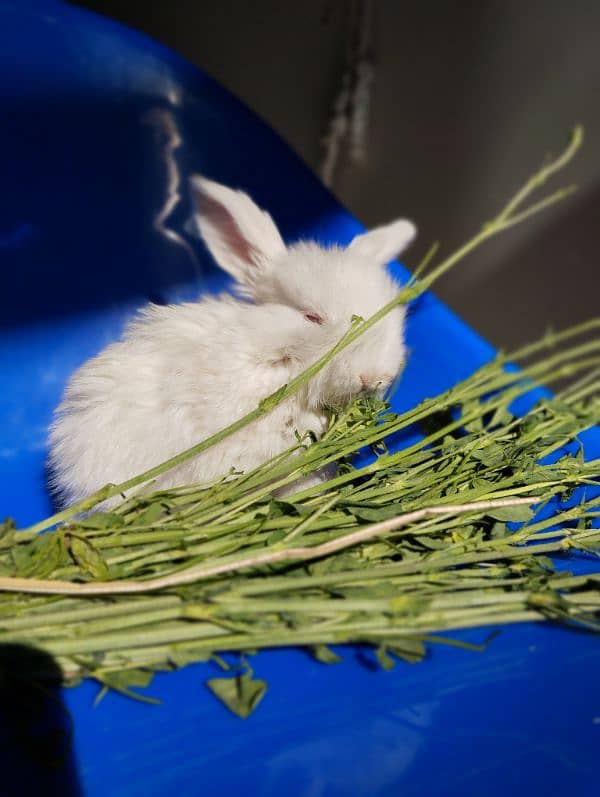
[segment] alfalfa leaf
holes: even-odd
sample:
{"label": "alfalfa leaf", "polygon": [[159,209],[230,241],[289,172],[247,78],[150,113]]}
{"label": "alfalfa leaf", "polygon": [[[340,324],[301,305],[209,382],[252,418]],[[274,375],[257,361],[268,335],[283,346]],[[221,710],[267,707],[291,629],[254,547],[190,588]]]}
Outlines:
{"label": "alfalfa leaf", "polygon": [[207,686],[212,692],[232,713],[241,718],[246,718],[251,715],[262,699],[267,689],[267,682],[253,678],[253,671],[249,666],[245,673],[226,678],[215,678],[207,681]]}
{"label": "alfalfa leaf", "polygon": [[109,574],[107,565],[99,551],[90,541],[77,535],[69,534],[68,538],[68,547],[72,557],[75,562],[80,568],[84,572],[98,580],[103,580],[107,579]]}
{"label": "alfalfa leaf", "polygon": [[111,530],[117,527],[122,527],[125,523],[123,517],[114,513],[102,512],[98,512],[88,516],[84,519],[77,521],[77,525],[83,528],[98,530]]}
{"label": "alfalfa leaf", "polygon": [[474,400],[464,402],[462,406],[462,416],[465,417],[474,412],[476,416],[466,423],[465,423],[464,428],[469,432],[479,433],[483,431],[483,421],[481,415],[481,405],[478,399],[472,399]]}
{"label": "alfalfa leaf", "polygon": [[0,543],[4,546],[10,546],[14,539],[14,533],[16,528],[16,524],[12,518],[6,518],[4,521],[0,522]]}
{"label": "alfalfa leaf", "polygon": [[473,450],[471,454],[472,458],[477,460],[487,467],[497,467],[506,463],[506,453],[502,446],[496,443],[492,443],[481,448]]}
{"label": "alfalfa leaf", "polygon": [[401,514],[402,510],[396,504],[384,505],[380,507],[371,507],[347,506],[348,511],[358,519],[370,522],[377,522],[393,518]]}
{"label": "alfalfa leaf", "polygon": [[314,645],[310,647],[310,651],[313,657],[318,661],[324,664],[334,664],[342,661],[341,657],[325,644],[320,644],[318,645]]}
{"label": "alfalfa leaf", "polygon": [[116,691],[138,701],[154,704],[160,704],[161,700],[133,691],[133,688],[147,688],[150,684],[154,676],[152,671],[140,668],[131,668],[118,671],[110,671],[98,670],[92,673],[93,677],[105,686],[99,693],[93,705],[97,705],[109,689]]}
{"label": "alfalfa leaf", "polygon": [[396,639],[387,645],[388,649],[400,658],[409,663],[418,663],[424,658],[426,651],[425,646],[421,638],[415,637],[407,637],[400,639]]}
{"label": "alfalfa leaf", "polygon": [[489,533],[492,539],[501,539],[507,536],[509,533],[506,523],[499,521],[495,521],[492,526]]}
{"label": "alfalfa leaf", "polygon": [[268,536],[265,542],[265,546],[272,546],[279,542],[285,538],[287,533],[286,529],[276,529]]}
{"label": "alfalfa leaf", "polygon": [[66,554],[63,534],[59,531],[54,531],[40,536],[23,545],[12,546],[11,556],[15,571],[15,575],[26,577],[46,578],[56,569],[68,561]]}
{"label": "alfalfa leaf", "polygon": [[495,520],[507,522],[525,522],[530,520],[534,514],[533,510],[528,505],[518,505],[516,506],[502,506],[486,510],[486,514]]}
{"label": "alfalfa leaf", "polygon": [[387,653],[387,649],[383,644],[375,649],[375,655],[380,665],[384,670],[388,671],[394,668],[396,663],[394,659]]}
{"label": "alfalfa leaf", "polygon": [[213,653],[206,651],[199,651],[174,644],[169,649],[167,656],[168,662],[175,668],[180,668],[193,663],[204,662],[209,661],[212,657]]}
{"label": "alfalfa leaf", "polygon": [[149,526],[156,522],[164,513],[165,509],[159,502],[155,503],[152,503],[148,506],[137,516],[132,520],[132,525],[136,526]]}

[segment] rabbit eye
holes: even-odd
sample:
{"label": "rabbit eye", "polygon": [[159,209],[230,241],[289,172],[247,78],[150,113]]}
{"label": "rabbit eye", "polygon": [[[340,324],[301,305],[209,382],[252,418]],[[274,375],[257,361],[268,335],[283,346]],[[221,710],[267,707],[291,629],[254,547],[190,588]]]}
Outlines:
{"label": "rabbit eye", "polygon": [[310,312],[304,314],[304,318],[312,323],[315,323],[320,325],[323,324],[323,318],[317,313]]}

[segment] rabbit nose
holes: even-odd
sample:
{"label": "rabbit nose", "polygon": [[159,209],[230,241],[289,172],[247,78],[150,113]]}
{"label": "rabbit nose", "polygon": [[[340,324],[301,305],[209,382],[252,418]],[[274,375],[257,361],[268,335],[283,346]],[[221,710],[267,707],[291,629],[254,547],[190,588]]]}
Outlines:
{"label": "rabbit nose", "polygon": [[375,392],[381,389],[387,389],[391,383],[392,380],[387,375],[378,377],[371,374],[360,374],[359,378],[361,385],[361,392]]}
{"label": "rabbit nose", "polygon": [[373,379],[370,375],[360,374],[359,378],[361,385],[363,391],[368,391],[373,389],[374,385]]}

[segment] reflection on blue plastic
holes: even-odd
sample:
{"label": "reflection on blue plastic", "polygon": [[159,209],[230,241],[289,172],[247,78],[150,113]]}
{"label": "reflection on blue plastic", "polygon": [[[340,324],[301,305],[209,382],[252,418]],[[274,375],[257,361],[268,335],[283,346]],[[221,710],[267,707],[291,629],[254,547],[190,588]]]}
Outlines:
{"label": "reflection on blue plastic", "polygon": [[[194,171],[245,189],[272,213],[288,241],[307,236],[346,243],[360,228],[278,138],[211,79],[147,39],[97,17],[56,2],[0,2],[0,90],[2,94],[0,226],[0,263],[2,267],[0,361],[0,511],[24,525],[51,511],[44,480],[45,430],[70,372],[115,337],[136,307],[146,301],[180,300],[225,285],[191,228],[186,179]],[[88,682],[63,694],[75,726],[73,749],[64,767],[52,768],[40,753],[39,738],[69,725],[59,704],[40,697],[36,724],[25,676],[14,666],[14,681],[0,686],[1,793],[141,797],[177,794],[332,797],[372,795],[485,795],[569,793],[584,797],[599,793],[594,771],[600,746],[600,646],[594,637],[554,628],[528,625],[504,631],[484,655],[440,647],[421,665],[399,664],[392,673],[377,671],[356,648],[345,651],[343,664],[328,668],[298,651],[272,651],[255,657],[255,671],[271,685],[257,713],[244,723],[226,712],[202,685],[213,672],[208,664],[157,677],[152,691],[165,702],[156,709],[110,693],[96,710],[91,706],[98,688]],[[492,350],[430,295],[410,315],[407,340],[413,353],[394,403],[403,409],[453,383],[490,357]],[[599,435],[587,434],[587,456],[600,454]],[[0,648],[0,670],[14,653]],[[482,640],[484,631],[462,633],[464,639]]]}

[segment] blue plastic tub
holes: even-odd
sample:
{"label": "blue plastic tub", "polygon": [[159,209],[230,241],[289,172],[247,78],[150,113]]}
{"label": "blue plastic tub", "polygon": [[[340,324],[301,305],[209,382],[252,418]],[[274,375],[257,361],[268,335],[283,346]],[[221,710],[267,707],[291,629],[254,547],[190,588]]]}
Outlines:
{"label": "blue plastic tub", "polygon": [[[51,511],[44,475],[47,425],[71,371],[119,334],[125,320],[144,301],[181,300],[225,284],[190,228],[186,179],[194,171],[245,189],[276,218],[287,240],[311,236],[323,241],[346,242],[361,228],[276,135],[210,78],[155,43],[120,26],[58,2],[21,2],[0,2],[0,161],[1,367],[0,418],[0,512],[26,525]],[[372,667],[361,650],[350,648],[336,667],[320,665],[298,650],[261,653],[255,660],[255,672],[271,685],[259,710],[246,722],[233,717],[210,695],[203,682],[215,672],[210,664],[156,677],[151,690],[164,704],[153,708],[111,693],[93,709],[98,686],[88,683],[36,704],[14,651],[0,651],[0,793],[143,797],[166,795],[341,796],[384,795],[522,795],[571,794],[587,797],[600,793],[596,765],[600,748],[600,645],[594,636],[530,624],[505,630],[484,655],[439,647],[420,665],[400,664],[390,673]],[[412,355],[395,401],[403,409],[453,383],[490,357],[493,350],[430,294],[411,313],[407,332]],[[52,767],[52,744],[68,724],[60,699],[74,722],[73,746],[66,765]],[[600,435],[591,432],[586,440],[588,456],[600,455]],[[482,640],[482,630],[460,634],[463,639]]]}

